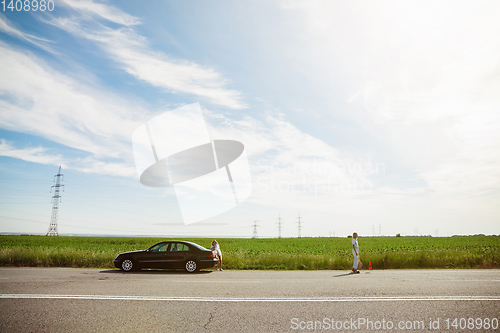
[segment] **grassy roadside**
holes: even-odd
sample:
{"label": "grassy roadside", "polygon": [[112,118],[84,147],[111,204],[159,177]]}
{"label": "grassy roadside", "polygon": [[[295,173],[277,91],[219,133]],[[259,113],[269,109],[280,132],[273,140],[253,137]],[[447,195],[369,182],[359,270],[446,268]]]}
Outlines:
{"label": "grassy roadside", "polygon": [[[360,258],[366,269],[370,261],[374,269],[423,268],[500,268],[500,238],[495,236],[443,237],[397,237],[359,238]],[[0,266],[53,267],[113,267],[112,261],[118,253],[146,248],[166,238],[118,237],[56,237],[34,236],[0,236]],[[269,269],[286,270],[309,269],[350,269],[352,262],[349,238],[291,238],[289,239],[218,239],[223,253],[224,267],[228,269]],[[202,238],[186,239],[209,248],[212,239]]]}

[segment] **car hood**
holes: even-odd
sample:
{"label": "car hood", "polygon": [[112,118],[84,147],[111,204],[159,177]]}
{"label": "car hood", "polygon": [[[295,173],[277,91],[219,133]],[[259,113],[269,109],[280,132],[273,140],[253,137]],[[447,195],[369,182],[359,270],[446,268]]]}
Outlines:
{"label": "car hood", "polygon": [[132,251],[118,254],[120,255],[118,256],[125,255],[126,255],[138,253],[143,253],[148,251],[144,250],[139,250],[137,251]]}

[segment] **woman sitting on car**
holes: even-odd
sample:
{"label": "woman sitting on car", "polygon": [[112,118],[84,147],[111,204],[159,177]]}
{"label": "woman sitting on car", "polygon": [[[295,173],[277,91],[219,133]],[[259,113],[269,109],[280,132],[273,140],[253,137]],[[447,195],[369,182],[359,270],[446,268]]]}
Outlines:
{"label": "woman sitting on car", "polygon": [[218,271],[223,271],[222,266],[222,255],[218,242],[215,240],[213,240],[212,243],[210,250],[214,251],[217,256],[218,260]]}

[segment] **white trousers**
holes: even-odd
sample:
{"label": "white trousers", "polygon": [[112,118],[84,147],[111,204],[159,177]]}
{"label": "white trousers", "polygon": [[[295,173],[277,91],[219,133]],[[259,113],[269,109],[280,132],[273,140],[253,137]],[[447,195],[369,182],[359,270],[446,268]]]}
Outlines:
{"label": "white trousers", "polygon": [[354,257],[354,259],[353,268],[356,269],[357,269],[358,265],[358,256],[357,256],[355,251],[353,248],[352,253]]}

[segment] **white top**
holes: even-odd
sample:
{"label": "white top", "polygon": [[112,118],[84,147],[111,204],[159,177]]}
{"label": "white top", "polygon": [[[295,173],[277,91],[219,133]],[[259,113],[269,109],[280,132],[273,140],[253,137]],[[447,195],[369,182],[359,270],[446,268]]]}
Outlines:
{"label": "white top", "polygon": [[352,238],[352,243],[356,252],[359,253],[359,250],[357,238]]}
{"label": "white top", "polygon": [[221,251],[219,245],[220,244],[217,244],[213,246],[212,245],[211,250],[215,251],[218,256],[221,257],[222,255],[221,256]]}

